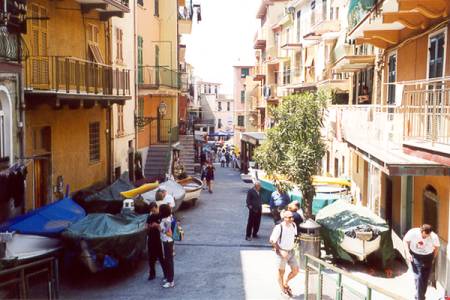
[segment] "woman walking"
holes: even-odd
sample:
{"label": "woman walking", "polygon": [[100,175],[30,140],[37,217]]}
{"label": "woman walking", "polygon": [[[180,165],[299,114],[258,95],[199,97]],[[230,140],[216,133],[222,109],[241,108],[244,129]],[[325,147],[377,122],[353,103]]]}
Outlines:
{"label": "woman walking", "polygon": [[206,180],[208,188],[209,193],[212,193],[212,183],[214,179],[214,174],[215,168],[211,162],[209,162],[207,167],[206,170]]}
{"label": "woman walking", "polygon": [[173,257],[174,247],[174,242],[172,236],[172,231],[171,227],[172,221],[172,214],[170,206],[166,204],[162,204],[159,208],[159,211],[161,219],[160,229],[161,229],[160,235],[163,246],[164,266],[163,266],[165,278],[164,277],[162,288],[174,288],[174,261]]}

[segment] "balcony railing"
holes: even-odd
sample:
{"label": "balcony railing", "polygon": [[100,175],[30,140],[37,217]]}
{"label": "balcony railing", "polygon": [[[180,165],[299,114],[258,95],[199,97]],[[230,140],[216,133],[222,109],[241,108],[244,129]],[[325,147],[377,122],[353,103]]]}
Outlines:
{"label": "balcony railing", "polygon": [[147,89],[157,89],[161,87],[161,86],[169,88],[180,89],[181,83],[180,85],[181,80],[180,75],[177,71],[172,70],[166,67],[158,66],[138,66],[138,83],[140,88]]}
{"label": "balcony railing", "polygon": [[25,74],[26,78],[25,83],[26,89],[35,90],[74,94],[89,94],[119,96],[126,96],[130,95],[130,70],[115,68],[109,65],[105,65],[72,57],[50,56],[41,56],[39,57],[28,57],[25,63]]}
{"label": "balcony railing", "polygon": [[342,122],[342,133],[345,138],[352,141],[375,143],[388,146],[393,145],[397,146],[406,141],[421,141],[450,145],[450,79],[446,80],[434,81],[424,81],[411,84],[406,84],[402,85],[403,91],[400,97],[398,105],[362,105],[340,106],[331,106],[329,110],[336,110],[336,113],[342,114],[341,118]]}
{"label": "balcony railing", "polygon": [[19,59],[19,51],[20,43],[19,39],[20,35],[16,34],[13,34],[9,33],[6,27],[1,27],[0,30],[0,59],[4,60],[13,61],[18,61]]}

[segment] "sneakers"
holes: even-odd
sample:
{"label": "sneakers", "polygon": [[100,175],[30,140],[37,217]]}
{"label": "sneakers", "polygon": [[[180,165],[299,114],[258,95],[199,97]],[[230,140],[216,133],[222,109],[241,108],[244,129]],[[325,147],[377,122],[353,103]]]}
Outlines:
{"label": "sneakers", "polygon": [[172,288],[174,287],[174,283],[173,281],[171,282],[166,282],[161,286],[164,288]]}
{"label": "sneakers", "polygon": [[251,241],[253,239],[250,237],[246,237],[245,240],[247,241]]}

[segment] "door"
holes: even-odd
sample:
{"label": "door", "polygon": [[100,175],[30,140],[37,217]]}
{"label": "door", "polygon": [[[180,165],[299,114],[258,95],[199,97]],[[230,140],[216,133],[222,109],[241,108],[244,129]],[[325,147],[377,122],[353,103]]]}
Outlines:
{"label": "door", "polygon": [[[396,80],[396,54],[393,54],[389,56],[388,61],[388,83],[394,83]],[[392,105],[395,104],[395,85],[393,84],[389,84],[388,87],[388,105]]]}
{"label": "door", "polygon": [[38,208],[50,203],[51,199],[50,188],[50,156],[45,156],[34,159],[34,207]]}
{"label": "door", "polygon": [[[441,106],[442,104],[442,91],[443,86],[441,82],[433,82],[428,87],[428,94],[426,106],[426,129],[427,138],[435,139],[442,121],[440,119],[442,110]],[[442,32],[430,38],[429,43],[428,79],[443,77],[443,72],[445,49],[445,34]]]}
{"label": "door", "polygon": [[140,36],[138,36],[137,39],[138,47],[137,51],[138,51],[137,59],[138,67],[138,82],[139,84],[143,84],[144,82],[144,78],[143,59],[143,38]]}
{"label": "door", "polygon": [[[392,208],[393,202],[393,183],[391,178],[387,177],[386,179],[385,204],[385,218],[387,221],[390,227],[392,228],[393,220],[392,222],[393,216],[393,212]],[[400,232],[398,227],[393,229],[397,232]]]}
{"label": "door", "polygon": [[338,177],[339,173],[338,175],[339,171],[339,161],[336,157],[334,160],[334,177]]}

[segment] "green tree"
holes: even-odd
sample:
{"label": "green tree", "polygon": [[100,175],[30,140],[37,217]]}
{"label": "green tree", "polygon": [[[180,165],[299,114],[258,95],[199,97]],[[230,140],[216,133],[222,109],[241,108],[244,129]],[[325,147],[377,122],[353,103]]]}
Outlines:
{"label": "green tree", "polygon": [[281,183],[287,188],[292,188],[292,185],[296,185],[302,192],[302,204],[306,218],[312,217],[312,201],[315,194],[315,190],[312,181],[312,176],[318,174],[322,158],[325,155],[326,147],[321,134],[321,129],[323,126],[323,116],[326,106],[326,100],[329,96],[327,92],[321,91],[315,93],[303,93],[284,97],[280,105],[274,108],[270,108],[270,113],[275,122],[274,127],[267,130],[267,137],[264,143],[257,149],[255,158],[260,168],[266,171],[269,176],[278,175],[284,175],[290,183]]}

